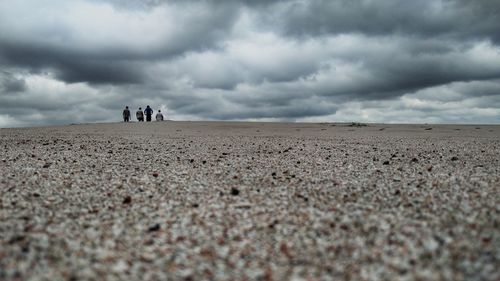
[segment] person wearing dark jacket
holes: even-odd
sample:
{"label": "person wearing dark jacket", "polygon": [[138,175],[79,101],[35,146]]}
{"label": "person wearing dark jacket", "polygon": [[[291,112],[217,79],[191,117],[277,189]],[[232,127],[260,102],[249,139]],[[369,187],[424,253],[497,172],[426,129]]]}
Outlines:
{"label": "person wearing dark jacket", "polygon": [[144,111],[144,112],[146,116],[146,120],[147,122],[151,122],[151,118],[152,118],[153,111],[148,104],[146,108]]}
{"label": "person wearing dark jacket", "polygon": [[123,111],[123,118],[124,122],[129,122],[130,120],[130,118],[131,114],[129,109],[127,105],[126,107]]}

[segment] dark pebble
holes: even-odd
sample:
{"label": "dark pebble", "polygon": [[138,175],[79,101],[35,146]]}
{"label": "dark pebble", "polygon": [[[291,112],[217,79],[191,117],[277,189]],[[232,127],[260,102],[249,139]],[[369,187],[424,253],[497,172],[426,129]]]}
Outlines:
{"label": "dark pebble", "polygon": [[151,232],[159,231],[161,228],[160,224],[156,224],[154,225],[150,227],[149,227],[148,231]]}
{"label": "dark pebble", "polygon": [[451,161],[457,161],[458,159],[458,157],[454,156],[451,158]]}
{"label": "dark pebble", "polygon": [[389,161],[385,161],[384,163],[383,161],[383,165],[389,165],[391,163]]}
{"label": "dark pebble", "polygon": [[231,187],[231,195],[236,196],[238,196],[240,192],[238,189],[233,187],[232,189]]}
{"label": "dark pebble", "polygon": [[130,204],[132,200],[131,196],[126,196],[123,201],[122,203],[125,204]]}
{"label": "dark pebble", "polygon": [[274,228],[279,222],[278,220],[275,220],[267,226],[270,228]]}
{"label": "dark pebble", "polygon": [[10,244],[14,244],[22,241],[25,240],[26,237],[22,235],[18,235],[13,237],[7,242]]}

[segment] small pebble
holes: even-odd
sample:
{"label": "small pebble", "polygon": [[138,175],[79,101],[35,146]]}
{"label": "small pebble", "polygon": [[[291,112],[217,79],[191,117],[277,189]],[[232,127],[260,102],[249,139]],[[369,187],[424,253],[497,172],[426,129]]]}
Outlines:
{"label": "small pebble", "polygon": [[160,224],[156,224],[148,228],[148,231],[151,232],[159,231],[161,228]]}
{"label": "small pebble", "polygon": [[129,204],[133,201],[132,200],[131,196],[127,196],[124,198],[122,203],[125,204]]}

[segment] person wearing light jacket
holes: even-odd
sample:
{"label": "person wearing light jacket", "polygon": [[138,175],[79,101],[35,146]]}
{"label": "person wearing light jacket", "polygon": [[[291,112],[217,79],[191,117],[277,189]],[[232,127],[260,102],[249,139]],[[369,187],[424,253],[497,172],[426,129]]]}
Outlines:
{"label": "person wearing light jacket", "polygon": [[164,120],[163,113],[162,115],[161,110],[158,110],[158,113],[156,115],[156,121],[162,121]]}
{"label": "person wearing light jacket", "polygon": [[144,114],[141,107],[139,107],[138,111],[136,113],[136,117],[139,122],[144,122]]}

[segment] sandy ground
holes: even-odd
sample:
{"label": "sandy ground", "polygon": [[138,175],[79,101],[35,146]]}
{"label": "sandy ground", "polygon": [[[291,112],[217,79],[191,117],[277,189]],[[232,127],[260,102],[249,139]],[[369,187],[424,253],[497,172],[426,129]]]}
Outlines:
{"label": "sandy ground", "polygon": [[395,280],[500,280],[500,126],[418,125],[387,125],[349,126],[345,124],[295,124],[216,122],[171,122],[100,124],[20,129],[0,129],[0,280]]}

